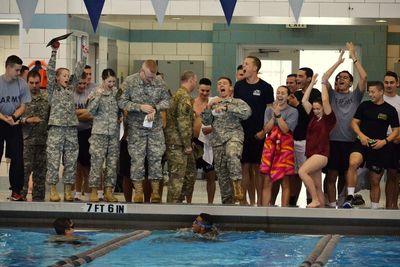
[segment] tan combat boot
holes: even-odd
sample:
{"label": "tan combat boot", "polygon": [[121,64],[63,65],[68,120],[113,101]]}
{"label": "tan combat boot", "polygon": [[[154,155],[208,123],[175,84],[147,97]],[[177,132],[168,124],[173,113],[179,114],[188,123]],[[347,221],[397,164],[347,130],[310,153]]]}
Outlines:
{"label": "tan combat boot", "polygon": [[92,202],[99,202],[98,194],[97,189],[96,187],[92,187],[91,190],[91,192],[89,197],[89,201]]}
{"label": "tan combat boot", "polygon": [[105,201],[108,202],[118,202],[118,200],[113,194],[113,187],[105,187],[104,198]]}
{"label": "tan combat boot", "polygon": [[159,203],[161,202],[161,198],[159,192],[159,181],[157,180],[152,180],[151,183],[152,192],[151,195],[151,203]]}
{"label": "tan combat boot", "polygon": [[50,201],[53,202],[59,202],[61,198],[60,197],[58,192],[57,191],[56,184],[51,184],[50,187]]}
{"label": "tan combat boot", "polygon": [[239,180],[235,180],[234,182],[233,180],[234,197],[234,202],[241,202],[244,198],[244,194],[241,185],[241,181]]}
{"label": "tan combat boot", "polygon": [[64,184],[64,201],[72,202],[74,198],[73,199],[72,188],[72,184]]}
{"label": "tan combat boot", "polygon": [[144,201],[143,185],[142,181],[136,181],[132,183],[135,189],[134,199],[134,203],[143,203]]}

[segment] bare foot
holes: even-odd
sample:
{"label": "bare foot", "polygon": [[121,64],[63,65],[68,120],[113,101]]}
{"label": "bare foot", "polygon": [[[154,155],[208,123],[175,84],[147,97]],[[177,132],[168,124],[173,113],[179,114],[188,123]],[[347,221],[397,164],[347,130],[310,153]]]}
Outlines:
{"label": "bare foot", "polygon": [[318,208],[320,206],[320,202],[318,201],[313,201],[307,205],[306,208]]}

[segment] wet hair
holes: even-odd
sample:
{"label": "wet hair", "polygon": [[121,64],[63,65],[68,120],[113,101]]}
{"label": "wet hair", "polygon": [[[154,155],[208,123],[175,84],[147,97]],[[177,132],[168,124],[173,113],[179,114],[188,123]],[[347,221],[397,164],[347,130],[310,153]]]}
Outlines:
{"label": "wet hair", "polygon": [[81,79],[86,79],[87,78],[87,74],[84,72],[82,72]]}
{"label": "wet hair", "polygon": [[380,91],[383,91],[384,90],[384,86],[382,82],[380,81],[372,81],[368,82],[368,87],[367,85],[368,91],[370,87],[378,87],[376,88]]}
{"label": "wet hair", "polygon": [[336,75],[335,80],[336,82],[339,78],[340,74],[344,73],[348,74],[351,82],[353,82],[353,78],[354,80],[353,76],[349,71],[345,70],[340,72]]}
{"label": "wet hair", "polygon": [[241,64],[239,65],[238,65],[236,69],[237,71],[242,70],[243,70],[243,65]]}
{"label": "wet hair", "polygon": [[64,235],[66,230],[70,229],[72,224],[73,224],[71,220],[71,219],[64,217],[59,217],[53,222],[53,226],[58,236],[59,235]]}
{"label": "wet hair", "polygon": [[389,76],[395,78],[396,82],[398,82],[398,76],[395,72],[391,71],[387,71],[384,76],[384,77]]}
{"label": "wet hair", "polygon": [[293,73],[288,75],[287,74],[287,78],[293,77],[296,78],[297,76],[297,74]]}
{"label": "wet hair", "polygon": [[224,76],[220,76],[222,77],[219,77],[217,81],[219,81],[223,79],[228,80],[230,86],[232,86],[232,80],[228,77]]}
{"label": "wet hair", "polygon": [[183,82],[188,81],[190,79],[195,77],[197,75],[192,71],[184,71],[180,78],[180,81]]}
{"label": "wet hair", "polygon": [[156,61],[152,60],[145,60],[143,64],[145,66],[149,69],[149,71],[155,74],[156,72],[157,74],[157,65]]}
{"label": "wet hair", "polygon": [[322,102],[322,98],[320,97],[315,98],[312,102],[313,105],[313,103],[317,103],[321,105],[322,106],[323,105]]}
{"label": "wet hair", "polygon": [[106,68],[108,69],[104,69],[102,72],[102,76],[101,74],[103,80],[105,80],[109,77],[116,77],[116,75],[114,71],[115,70],[110,69],[112,68]]}
{"label": "wet hair", "polygon": [[211,215],[207,213],[200,213],[200,215],[199,215],[202,219],[204,223],[204,224],[213,225],[213,220],[212,215]]}
{"label": "wet hair", "polygon": [[29,69],[26,65],[22,65],[20,72],[20,76],[21,75],[26,71],[29,71]]}
{"label": "wet hair", "polygon": [[314,74],[313,70],[311,68],[305,67],[301,67],[303,68],[298,69],[304,71],[305,73],[307,78],[312,78]]}
{"label": "wet hair", "polygon": [[261,68],[261,63],[260,59],[254,56],[248,56],[245,58],[249,58],[253,60],[255,65],[256,65],[257,69],[258,72]]}
{"label": "wet hair", "polygon": [[211,80],[207,78],[201,78],[199,81],[199,85],[207,85],[211,86],[212,84]]}
{"label": "wet hair", "polygon": [[35,70],[30,70],[32,71],[29,71],[27,76],[27,80],[32,77],[32,78],[39,77],[40,81],[41,80],[41,76],[39,72]]}
{"label": "wet hair", "polygon": [[286,89],[288,94],[288,97],[291,93],[291,92],[289,88],[285,85],[281,85],[277,87],[279,88],[278,89],[281,87]]}
{"label": "wet hair", "polygon": [[61,73],[64,69],[65,70],[69,72],[69,69],[67,68],[61,67],[57,69],[56,72],[56,77],[58,77]]}
{"label": "wet hair", "polygon": [[15,55],[13,55],[9,56],[6,60],[5,65],[7,67],[12,67],[17,64],[20,65],[24,64],[23,63],[22,59],[19,57]]}

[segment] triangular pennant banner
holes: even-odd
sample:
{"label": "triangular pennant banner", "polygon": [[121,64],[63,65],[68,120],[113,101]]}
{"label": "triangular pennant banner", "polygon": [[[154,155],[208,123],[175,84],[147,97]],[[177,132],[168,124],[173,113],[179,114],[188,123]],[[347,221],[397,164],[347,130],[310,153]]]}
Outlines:
{"label": "triangular pennant banner", "polygon": [[157,19],[159,25],[163,25],[162,24],[164,20],[165,13],[169,2],[169,0],[151,0],[153,7],[154,8]]}
{"label": "triangular pennant banner", "polygon": [[35,12],[38,1],[39,0],[17,0],[17,4],[21,14],[21,16],[23,23],[23,28],[28,32],[32,24],[32,20]]}
{"label": "triangular pennant banner", "polygon": [[237,0],[220,0],[221,5],[223,9],[224,14],[227,22],[228,26],[230,25],[233,14]]}
{"label": "triangular pennant banner", "polygon": [[90,18],[94,32],[96,32],[100,17],[105,1],[106,0],[84,0],[85,5],[88,12],[88,14]]}
{"label": "triangular pennant banner", "polygon": [[297,24],[298,22],[298,21],[302,7],[303,3],[303,0],[289,0],[289,3],[294,16],[296,21]]}

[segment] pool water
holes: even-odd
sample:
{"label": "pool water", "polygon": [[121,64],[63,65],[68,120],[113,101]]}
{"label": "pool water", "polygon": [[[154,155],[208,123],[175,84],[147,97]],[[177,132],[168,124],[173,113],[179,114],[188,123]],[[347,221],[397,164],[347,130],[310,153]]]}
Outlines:
{"label": "pool water", "polygon": [[[299,266],[313,249],[322,236],[316,235],[273,234],[261,231],[249,232],[224,232],[219,235],[217,240],[209,240],[197,237],[189,232],[165,231],[153,231],[151,235],[143,239],[131,242],[101,257],[86,265],[99,267],[106,266],[206,266]],[[88,237],[89,244],[78,245],[66,244],[57,244],[48,242],[49,237],[53,235],[53,229],[10,229],[0,228],[0,266],[22,266],[26,267],[47,266],[73,255],[86,251],[95,246],[127,233],[126,231],[116,232],[99,231],[95,232],[82,232],[78,234]],[[376,237],[354,236],[343,236],[338,244],[326,266],[400,266],[400,237],[394,236]]]}
{"label": "pool water", "polygon": [[48,242],[49,238],[54,234],[54,229],[23,229],[19,228],[13,229],[8,229],[0,228],[0,267],[7,266],[29,267],[46,266],[53,264],[59,260],[66,258],[74,254],[80,253],[89,249],[97,245],[119,236],[124,233],[94,232],[83,232],[78,234],[88,237],[88,241],[81,245],[64,244],[60,244]]}
{"label": "pool water", "polygon": [[398,236],[374,237],[346,236],[341,238],[330,258],[328,262],[328,266],[374,266],[378,267],[385,266],[400,266],[400,237]]}
{"label": "pool water", "polygon": [[88,264],[87,266],[184,266],[298,266],[312,250],[321,237],[319,236],[291,235],[265,233],[264,231],[251,232],[226,232],[219,235],[217,241],[196,237],[191,232],[183,233],[178,233],[175,231],[154,231],[150,236],[144,239],[132,242]]}

